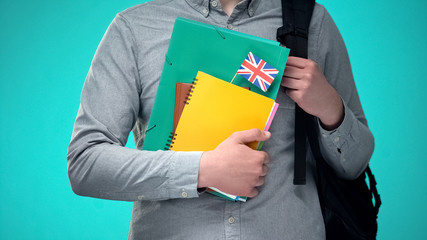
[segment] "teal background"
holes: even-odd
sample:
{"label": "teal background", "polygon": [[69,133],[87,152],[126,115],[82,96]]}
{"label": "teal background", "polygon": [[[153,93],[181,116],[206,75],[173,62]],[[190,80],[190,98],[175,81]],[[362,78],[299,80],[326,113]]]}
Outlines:
{"label": "teal background", "polygon": [[[77,196],[71,190],[67,176],[66,153],[78,107],[81,90],[94,53],[106,29],[116,13],[144,1],[140,0],[121,1],[103,0],[84,1],[80,0],[45,1],[13,0],[0,0],[0,201],[0,239],[126,239],[132,204],[127,202],[108,201]],[[358,1],[322,0],[336,22],[347,44],[360,97],[371,129],[376,139],[376,147],[371,163],[383,201],[379,217],[379,228],[378,239],[427,239],[427,158],[425,153],[427,129],[424,122],[427,116],[425,104],[426,76],[427,2],[422,0]],[[127,146],[132,146],[133,142],[131,138]]]}

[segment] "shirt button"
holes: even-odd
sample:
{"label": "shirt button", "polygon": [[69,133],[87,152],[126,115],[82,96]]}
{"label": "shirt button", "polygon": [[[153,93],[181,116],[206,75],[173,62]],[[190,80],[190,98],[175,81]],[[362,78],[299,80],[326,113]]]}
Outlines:
{"label": "shirt button", "polygon": [[187,198],[188,194],[186,192],[182,192],[182,194],[181,194],[183,198]]}
{"label": "shirt button", "polygon": [[334,140],[335,144],[336,143],[341,139],[339,137],[335,137]]}
{"label": "shirt button", "polygon": [[218,2],[216,1],[212,1],[211,3],[212,7],[217,7],[218,6]]}
{"label": "shirt button", "polygon": [[201,11],[205,14],[209,13],[207,12],[209,11],[205,8]]}
{"label": "shirt button", "polygon": [[248,12],[249,10],[249,14],[251,14],[251,16],[254,12],[253,8],[249,8]]}
{"label": "shirt button", "polygon": [[233,25],[231,24],[227,24],[227,28],[231,30],[232,28],[233,30]]}
{"label": "shirt button", "polygon": [[228,220],[229,223],[232,224],[236,221],[235,220],[234,217],[229,217]]}
{"label": "shirt button", "polygon": [[143,196],[141,195],[137,197],[139,199],[137,200],[142,200],[143,198]]}

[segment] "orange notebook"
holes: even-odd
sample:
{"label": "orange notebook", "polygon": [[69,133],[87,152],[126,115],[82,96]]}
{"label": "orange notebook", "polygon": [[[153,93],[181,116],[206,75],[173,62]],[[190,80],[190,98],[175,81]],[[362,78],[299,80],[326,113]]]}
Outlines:
{"label": "orange notebook", "polygon": [[[261,130],[268,130],[278,106],[274,100],[256,93],[247,90],[202,72],[198,72],[195,83],[193,85],[186,105],[183,110],[176,127],[174,139],[170,146],[170,150],[179,151],[207,151],[215,149],[217,145],[227,138],[234,132],[257,128]],[[248,144],[251,148],[256,149],[262,147],[256,142]]]}

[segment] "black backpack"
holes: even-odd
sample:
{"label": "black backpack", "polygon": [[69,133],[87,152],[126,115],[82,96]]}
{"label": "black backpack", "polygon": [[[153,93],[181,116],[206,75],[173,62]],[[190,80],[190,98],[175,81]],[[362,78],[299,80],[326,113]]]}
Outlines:
{"label": "black backpack", "polygon": [[[376,181],[370,170],[369,166],[365,169],[364,173],[355,180],[345,180],[338,177],[335,172],[325,161],[321,154],[318,141],[315,118],[303,111],[300,107],[296,106],[295,121],[295,153],[294,176],[294,184],[299,185],[305,184],[306,170],[306,142],[307,138],[316,161],[317,177],[316,181],[322,213],[326,230],[326,240],[336,239],[343,240],[367,240],[376,239],[377,227],[377,217],[381,201],[376,188]],[[287,47],[291,49],[290,55],[304,58],[307,58],[308,30],[315,3],[315,0],[282,0],[282,6],[283,26],[277,30],[277,40]],[[365,180],[367,174],[369,181],[369,188]],[[374,197],[375,206],[372,201]]]}

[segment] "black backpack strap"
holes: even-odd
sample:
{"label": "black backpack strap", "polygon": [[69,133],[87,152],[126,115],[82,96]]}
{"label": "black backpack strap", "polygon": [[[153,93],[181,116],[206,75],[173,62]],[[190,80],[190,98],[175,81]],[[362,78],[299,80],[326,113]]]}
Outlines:
{"label": "black backpack strap", "polygon": [[382,203],[376,187],[377,184],[374,176],[371,171],[370,167],[368,166],[365,171],[369,179],[369,188],[371,193],[374,197],[375,203],[374,207],[375,209],[375,215],[378,215],[379,209]]}
{"label": "black backpack strap", "polygon": [[[282,8],[283,26],[277,30],[277,40],[283,44],[288,48],[290,48],[290,55],[303,58],[307,58],[308,38],[308,32],[312,14],[314,8],[315,0],[282,0]],[[294,155],[295,159],[294,166],[294,185],[302,185],[306,183],[306,143],[307,135],[306,130],[309,117],[297,104],[296,106],[295,119],[295,144]]]}
{"label": "black backpack strap", "polygon": [[312,14],[314,8],[315,0],[282,0],[282,10],[283,26],[277,30],[277,40],[282,43],[287,47],[291,49],[290,54],[291,56],[295,56],[303,58],[307,58],[308,32]]}

